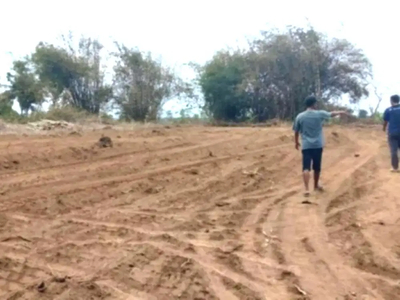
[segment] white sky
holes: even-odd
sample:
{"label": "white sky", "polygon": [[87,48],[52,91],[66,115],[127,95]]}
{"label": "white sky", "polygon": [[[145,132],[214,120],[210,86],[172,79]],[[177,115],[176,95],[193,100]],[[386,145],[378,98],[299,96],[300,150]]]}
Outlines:
{"label": "white sky", "polygon": [[[191,61],[202,63],[210,59],[216,51],[227,46],[234,46],[245,42],[245,38],[258,35],[260,30],[291,25],[302,26],[308,23],[332,37],[341,37],[347,39],[358,47],[362,48],[373,64],[375,81],[384,98],[380,111],[387,106],[390,94],[399,93],[397,71],[400,66],[398,35],[399,29],[398,6],[394,0],[367,1],[355,0],[320,1],[304,0],[267,0],[261,1],[249,0],[245,1],[209,0],[196,1],[192,0],[133,0],[129,1],[115,0],[111,1],[73,0],[66,1],[46,0],[14,0],[2,2],[0,24],[2,30],[0,48],[0,80],[4,83],[6,73],[9,69],[13,58],[19,58],[33,51],[39,41],[56,42],[59,35],[69,30],[78,35],[83,34],[99,38],[105,45],[109,45],[113,39],[132,47],[136,46],[145,51],[149,51],[161,56],[166,63],[178,66]],[[372,93],[370,98],[361,103],[361,108],[367,108],[376,102],[376,96]],[[171,109],[176,103],[170,103],[165,109]]]}

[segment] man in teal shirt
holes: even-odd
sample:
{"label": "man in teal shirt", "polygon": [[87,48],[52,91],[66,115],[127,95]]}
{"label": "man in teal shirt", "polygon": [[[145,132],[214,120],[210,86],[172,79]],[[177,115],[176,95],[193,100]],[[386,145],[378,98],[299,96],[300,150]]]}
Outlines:
{"label": "man in teal shirt", "polygon": [[319,185],[319,181],[321,170],[322,156],[324,145],[325,145],[322,126],[325,120],[340,115],[347,115],[347,112],[341,111],[328,112],[324,110],[317,110],[317,100],[315,96],[311,96],[306,98],[305,102],[306,110],[303,112],[297,115],[292,129],[295,131],[295,147],[297,151],[300,146],[299,139],[299,135],[301,135],[302,143],[302,163],[303,177],[305,188],[305,196],[309,196],[309,185],[311,166],[314,172],[314,190],[321,191],[324,189]]}

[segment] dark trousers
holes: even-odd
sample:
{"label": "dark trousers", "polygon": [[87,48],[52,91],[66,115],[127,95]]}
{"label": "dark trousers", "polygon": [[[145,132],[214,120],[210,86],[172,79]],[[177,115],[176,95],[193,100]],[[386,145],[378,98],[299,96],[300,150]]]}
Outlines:
{"label": "dark trousers", "polygon": [[302,164],[303,171],[311,171],[311,166],[312,164],[312,169],[316,172],[320,172],[321,170],[323,148],[315,148],[313,149],[308,149],[302,150],[303,160],[303,166]]}
{"label": "dark trousers", "polygon": [[393,134],[388,136],[388,141],[390,150],[391,158],[391,162],[393,169],[395,169],[397,170],[399,166],[399,163],[398,152],[400,148],[400,134]]}

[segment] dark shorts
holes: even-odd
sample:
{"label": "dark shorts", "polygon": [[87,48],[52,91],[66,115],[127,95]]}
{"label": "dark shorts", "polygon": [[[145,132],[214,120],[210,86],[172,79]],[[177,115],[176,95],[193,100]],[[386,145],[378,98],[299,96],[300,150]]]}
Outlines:
{"label": "dark shorts", "polygon": [[311,172],[311,164],[313,170],[318,172],[321,171],[322,156],[323,148],[316,148],[314,149],[308,149],[302,150],[303,160],[303,171],[307,170]]}

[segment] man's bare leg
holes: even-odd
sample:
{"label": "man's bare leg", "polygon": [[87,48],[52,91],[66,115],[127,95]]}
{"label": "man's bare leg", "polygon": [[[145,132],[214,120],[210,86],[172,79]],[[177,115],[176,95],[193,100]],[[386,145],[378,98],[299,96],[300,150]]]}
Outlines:
{"label": "man's bare leg", "polygon": [[314,190],[316,191],[323,192],[324,190],[324,188],[319,184],[320,172],[321,171],[314,171]]}
{"label": "man's bare leg", "polygon": [[318,190],[320,187],[319,185],[320,171],[314,171],[314,190]]}
{"label": "man's bare leg", "polygon": [[309,188],[310,172],[308,170],[304,170],[303,173],[303,177],[305,188],[305,196],[308,196],[309,194]]}

